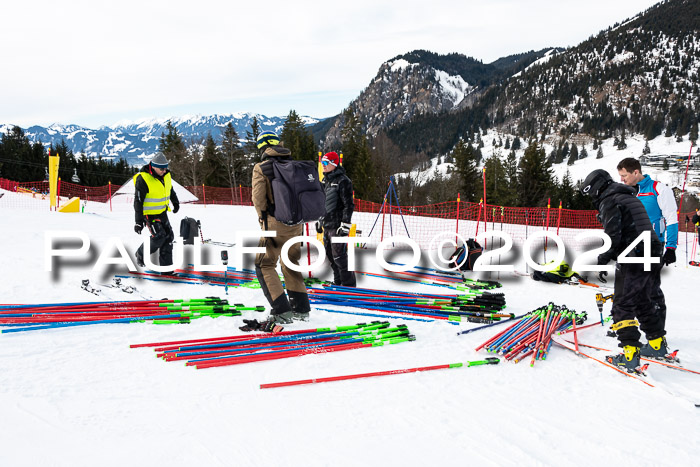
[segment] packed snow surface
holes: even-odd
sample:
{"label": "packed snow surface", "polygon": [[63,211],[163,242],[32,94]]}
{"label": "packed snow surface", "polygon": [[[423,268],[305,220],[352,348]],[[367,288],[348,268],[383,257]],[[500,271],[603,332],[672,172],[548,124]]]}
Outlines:
{"label": "packed snow surface", "polygon": [[[555,345],[546,359],[530,367],[527,362],[459,368],[275,389],[260,390],[259,384],[479,360],[491,355],[474,348],[506,327],[498,326],[459,336],[458,332],[480,325],[402,320],[398,315],[386,318],[394,325],[405,323],[416,337],[416,342],[203,370],[157,359],[150,348],[129,349],[130,344],[237,335],[243,318],[263,319],[268,313],[248,312],[242,317],[200,318],[187,325],[105,324],[0,335],[0,404],[2,408],[0,466],[181,466],[204,465],[236,466],[479,465],[697,465],[700,441],[700,376],[651,365],[649,381],[659,387],[652,388]],[[245,305],[268,305],[260,289],[219,287],[210,285],[185,285],[124,279],[138,290],[134,295],[103,287],[104,298],[80,290],[80,279],[90,278],[93,284],[111,281],[108,273],[91,271],[99,253],[117,257],[106,249],[111,236],[120,238],[130,253],[147,237],[133,233],[133,214],[126,205],[111,211],[104,205],[89,203],[85,213],[67,214],[40,210],[26,211],[0,205],[4,228],[0,230],[2,304],[16,304],[174,298],[222,297]],[[686,238],[680,233],[677,263],[663,270],[663,287],[668,305],[667,338],[685,366],[700,371],[700,316],[696,306],[700,268],[686,266]],[[594,288],[546,284],[508,273],[492,273],[491,279],[501,281],[510,312],[520,315],[550,302],[589,313],[588,324],[599,319]],[[258,229],[255,211],[250,207],[184,205],[170,220],[176,231],[184,215],[201,220],[204,237],[231,243],[237,231]],[[45,236],[48,231],[84,231],[91,240],[90,254],[69,264],[62,260],[53,272],[45,271]],[[310,322],[287,326],[288,331],[351,324],[376,319],[313,309]],[[359,287],[443,293],[448,289],[359,275]],[[616,344],[600,326],[580,332],[579,340],[614,350]],[[382,272],[370,251],[359,251],[358,270]],[[206,246],[209,262],[216,262],[221,247]],[[526,269],[518,253],[509,257],[519,271]],[[410,257],[400,252],[392,259],[407,262]],[[325,269],[315,275],[328,279]],[[695,238],[690,235],[687,255]]]}

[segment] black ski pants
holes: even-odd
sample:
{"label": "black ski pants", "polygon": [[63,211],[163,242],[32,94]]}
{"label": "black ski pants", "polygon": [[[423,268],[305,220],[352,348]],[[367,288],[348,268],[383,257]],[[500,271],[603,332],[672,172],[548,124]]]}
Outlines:
{"label": "black ski pants", "polygon": [[[617,263],[612,313],[614,323],[627,320],[637,319],[648,340],[656,339],[665,335],[664,322],[656,309],[652,297],[655,285],[660,293],[660,272],[662,267],[661,263],[651,264],[651,271],[644,271],[643,264]],[[641,334],[636,326],[629,326],[616,330],[621,346],[629,345],[639,347],[643,346],[640,341]]]}
{"label": "black ski pants", "polygon": [[348,270],[348,255],[347,251],[348,245],[341,243],[331,243],[331,238],[336,237],[335,232],[327,231],[324,234],[324,247],[327,259],[329,260],[333,273],[333,280],[334,284],[350,287],[356,287],[356,277],[354,272]]}
{"label": "black ski pants", "polygon": [[[173,230],[167,216],[167,212],[160,213],[162,214],[145,216],[146,226],[151,234],[150,241],[150,253],[159,252],[159,266],[169,266],[173,264],[173,260],[172,255],[173,247],[172,243],[175,238]],[[136,253],[137,257],[143,258],[144,250],[143,243],[138,249]]]}

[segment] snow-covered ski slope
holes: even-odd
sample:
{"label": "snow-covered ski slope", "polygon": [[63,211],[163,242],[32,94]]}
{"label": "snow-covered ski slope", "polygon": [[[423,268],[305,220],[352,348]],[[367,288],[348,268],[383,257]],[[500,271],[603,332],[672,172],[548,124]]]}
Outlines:
{"label": "snow-covered ski slope", "polygon": [[[417,341],[396,345],[202,370],[158,359],[150,348],[130,349],[129,344],[236,335],[244,317],[261,319],[268,314],[249,311],[236,318],[200,318],[187,325],[107,324],[0,335],[0,465],[7,466],[181,466],[204,465],[236,466],[477,465],[696,465],[700,449],[700,402],[700,376],[651,365],[649,381],[660,387],[652,388],[563,348],[553,347],[546,361],[471,367],[275,389],[258,389],[265,383],[461,362],[492,356],[473,349],[504,328],[500,326],[460,336],[456,332],[480,325],[409,321],[389,317],[391,324],[407,324]],[[70,214],[2,209],[0,288],[2,303],[84,302],[105,299],[136,300],[142,297],[103,287],[104,299],[80,289],[80,279],[90,278],[93,284],[110,281],[90,269],[112,236],[121,238],[130,253],[147,237],[133,233],[133,213],[126,208],[110,212],[95,203],[86,213]],[[680,234],[678,263],[663,270],[663,285],[668,306],[667,338],[686,367],[700,370],[700,314],[697,310],[697,285],[700,281],[700,268],[685,266],[685,234]],[[519,315],[552,301],[589,314],[588,324],[598,319],[594,288],[537,283],[528,277],[500,273],[509,312]],[[201,220],[205,238],[233,242],[235,231],[258,229],[252,207],[185,206],[170,219],[176,231],[184,215]],[[82,230],[90,237],[93,256],[70,265],[62,263],[55,274],[45,272],[45,233],[50,230],[65,231]],[[181,285],[124,279],[147,298],[179,298],[226,297],[223,286]],[[287,330],[326,327],[364,322],[373,318],[315,310],[309,323],[289,325]],[[442,293],[446,289],[358,275],[360,287]],[[229,302],[267,306],[260,289],[228,288]],[[617,345],[599,326],[580,332],[580,341],[608,348]],[[372,251],[358,253],[358,270],[383,272],[374,260]],[[220,247],[207,247],[211,263],[218,259]],[[410,254],[400,251],[390,259],[406,262]],[[520,257],[511,256],[520,272],[526,269]]]}

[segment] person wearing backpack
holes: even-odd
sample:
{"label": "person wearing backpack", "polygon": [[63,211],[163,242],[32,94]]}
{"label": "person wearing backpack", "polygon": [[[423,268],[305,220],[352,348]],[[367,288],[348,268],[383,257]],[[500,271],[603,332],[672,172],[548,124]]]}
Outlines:
{"label": "person wearing backpack", "polygon": [[[303,223],[289,225],[279,221],[275,216],[275,199],[272,180],[275,176],[274,165],[277,163],[292,164],[291,150],[283,147],[277,135],[269,130],[260,134],[257,139],[257,146],[261,153],[261,161],[254,166],[252,177],[252,201],[258,215],[260,227],[266,231],[276,231],[276,237],[261,237],[258,246],[265,248],[265,252],[257,255],[255,261],[255,271],[264,294],[271,306],[270,317],[256,328],[267,332],[279,330],[280,324],[290,324],[296,319],[305,321],[309,319],[310,305],[305,284],[301,273],[288,268],[282,261],[281,269],[285,282],[284,288],[276,270],[284,244],[291,238],[303,235]],[[301,243],[296,243],[289,250],[288,257],[294,263],[298,265],[301,257]]]}
{"label": "person wearing backpack", "polygon": [[332,243],[331,239],[335,237],[347,237],[351,227],[351,220],[354,209],[352,181],[347,177],[344,167],[340,166],[338,153],[334,152],[329,152],[321,158],[324,175],[323,183],[325,195],[325,214],[316,224],[317,233],[323,233],[323,241],[326,255],[333,271],[334,284],[352,287],[356,287],[356,279],[354,271],[348,271],[348,255],[347,251],[348,245],[343,243]]}
{"label": "person wearing backpack", "polygon": [[[168,161],[164,155],[159,153],[133,177],[135,193],[134,199],[135,221],[134,231],[140,235],[145,225],[151,234],[150,243],[150,253],[159,252],[159,266],[169,266],[173,264],[172,253],[175,236],[167,215],[171,202],[173,206],[172,212],[177,213],[179,209],[179,202],[175,191],[172,185],[171,175],[168,169]],[[143,254],[144,247],[143,243],[135,253],[137,264],[141,267],[145,266]],[[173,271],[162,273],[162,275],[172,275]]]}

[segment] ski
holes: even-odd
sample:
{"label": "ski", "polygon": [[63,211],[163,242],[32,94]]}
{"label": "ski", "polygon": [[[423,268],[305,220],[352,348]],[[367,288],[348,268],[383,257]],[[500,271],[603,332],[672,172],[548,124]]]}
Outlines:
{"label": "ski", "polygon": [[579,348],[578,352],[574,347],[569,341],[565,340],[559,336],[553,335],[552,340],[559,345],[577,354],[593,360],[622,374],[635,379],[651,387],[656,387],[644,379],[644,376],[636,373],[629,373],[618,368],[603,360],[599,359],[581,351]]}
{"label": "ski", "polygon": [[121,278],[114,277],[112,283],[108,284],[98,284],[104,287],[118,289],[126,293],[133,294],[137,289],[133,286],[129,285],[125,285],[121,283]]}
{"label": "ski", "polygon": [[[671,368],[696,374],[700,375],[699,371],[692,370],[679,365],[674,364],[667,361],[663,360],[652,359],[644,357],[640,357],[641,360],[648,362],[657,364]],[[612,350],[607,349],[579,342],[578,345],[581,346],[594,349],[603,351],[612,352]],[[566,342],[573,343],[570,341],[566,340]],[[674,354],[678,351],[676,351],[672,354]]]}
{"label": "ski", "polygon": [[101,290],[99,289],[94,288],[90,283],[89,279],[84,279],[81,284],[81,288],[86,291],[95,295],[100,296],[101,294]]}
{"label": "ski", "polygon": [[[688,401],[696,407],[700,407],[700,405],[695,401],[691,400],[686,396],[678,393],[670,389],[665,385],[657,381],[652,384],[643,376],[638,375],[634,373],[629,373],[618,368],[604,361],[583,352],[579,349],[578,354],[596,361],[615,370],[620,373],[640,381],[648,386],[664,390],[666,392],[674,396]],[[559,336],[553,336],[552,338],[554,342],[561,346],[574,352],[576,352],[573,344]],[[589,348],[598,349],[591,346],[584,346]],[[651,360],[656,363],[662,363],[658,361]],[[584,347],[580,344],[579,342],[579,347]],[[643,366],[648,366],[648,363]],[[602,348],[601,351],[605,351]]]}
{"label": "ski", "polygon": [[205,239],[204,241],[203,239],[203,244],[207,244],[211,245],[229,247],[234,247],[236,243],[230,243],[224,242],[214,241],[211,239]]}

